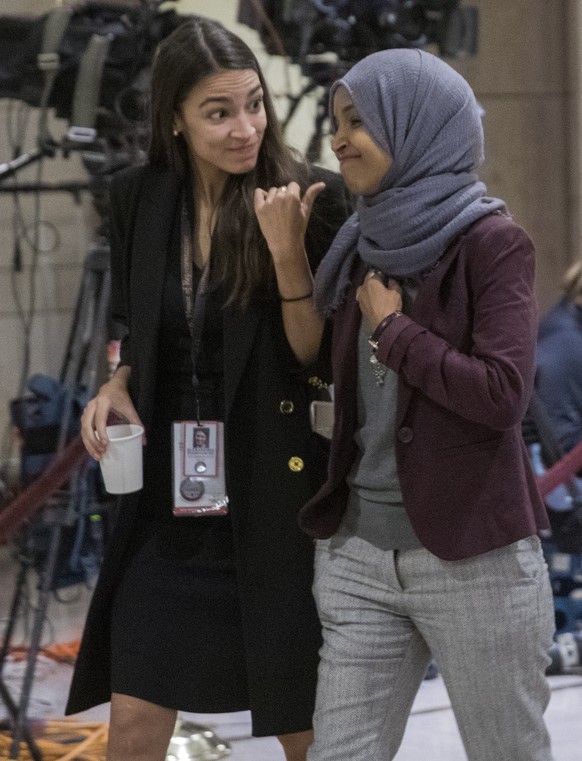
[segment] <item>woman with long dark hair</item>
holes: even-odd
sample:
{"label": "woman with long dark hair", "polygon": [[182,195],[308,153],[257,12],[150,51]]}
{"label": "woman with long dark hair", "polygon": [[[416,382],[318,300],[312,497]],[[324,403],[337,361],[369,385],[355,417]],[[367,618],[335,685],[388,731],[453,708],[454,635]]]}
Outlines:
{"label": "woman with long dark hair", "polygon": [[[278,735],[289,761],[302,761],[309,743],[321,631],[311,595],[313,542],[297,528],[297,511],[324,479],[326,451],[309,424],[310,389],[324,382],[316,363],[323,328],[312,323],[312,274],[347,214],[346,194],[337,175],[304,165],[284,144],[261,68],[249,47],[217,22],[189,18],[161,43],[154,61],[151,85],[151,140],[147,164],[117,173],[111,183],[111,256],[114,318],[126,327],[119,368],[88,405],[82,419],[82,434],[89,453],[99,460],[107,450],[106,424],[111,413],[145,427],[144,490],[122,497],[119,514],[90,609],[67,708],[70,714],[111,699],[111,716],[108,757],[110,761],[163,761],[178,710],[201,713],[251,709],[254,735]],[[209,448],[219,447],[223,425],[225,494],[208,511],[196,510],[200,480],[176,477],[175,459],[183,456],[194,433],[176,443],[176,423],[209,429]],[[280,237],[264,239],[254,205],[287,221]],[[211,462],[197,455],[195,474]]]}

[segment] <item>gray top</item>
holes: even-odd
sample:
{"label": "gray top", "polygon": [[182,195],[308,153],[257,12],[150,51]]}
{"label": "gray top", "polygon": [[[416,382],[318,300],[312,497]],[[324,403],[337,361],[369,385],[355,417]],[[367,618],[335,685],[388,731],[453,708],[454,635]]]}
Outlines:
{"label": "gray top", "polygon": [[342,531],[356,535],[383,549],[408,549],[421,546],[413,530],[404,507],[397,473],[394,446],[394,435],[397,388],[397,374],[378,363],[370,363],[371,351],[368,341],[369,330],[362,321],[358,342],[358,428],[355,435],[358,456],[347,479],[350,489],[350,497]]}

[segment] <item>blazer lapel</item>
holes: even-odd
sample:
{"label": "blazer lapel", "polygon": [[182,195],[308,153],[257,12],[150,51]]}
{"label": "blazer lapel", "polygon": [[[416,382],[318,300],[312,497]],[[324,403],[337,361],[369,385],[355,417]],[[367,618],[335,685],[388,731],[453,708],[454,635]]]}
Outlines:
{"label": "blazer lapel", "polygon": [[239,383],[253,347],[259,323],[261,312],[259,305],[251,304],[246,312],[242,314],[236,309],[229,307],[224,311],[223,319],[224,353],[225,358],[224,369],[225,419],[227,419],[231,411]]}
{"label": "blazer lapel", "polygon": [[[441,292],[442,282],[451,265],[455,260],[464,236],[462,234],[445,254],[437,267],[427,278],[421,286],[411,308],[409,316],[416,322],[429,330],[432,328],[433,320],[436,314]],[[396,423],[396,431],[401,426],[414,389],[399,377]]]}
{"label": "blazer lapel", "polygon": [[[139,317],[140,324],[138,328],[140,337],[138,348],[145,410],[150,409],[155,388],[157,343],[158,345],[162,289],[166,264],[166,253],[169,249],[177,205],[180,197],[181,182],[171,173],[150,170],[145,178],[138,209],[139,226],[135,229],[133,252],[131,297]],[[239,383],[253,346],[262,310],[256,305],[251,305],[243,315],[237,309],[227,308],[223,314],[224,353],[228,360],[225,364],[225,413],[227,417],[231,410]]]}
{"label": "blazer lapel", "polygon": [[[166,257],[160,255],[159,245],[164,245],[164,254],[167,249],[174,222],[175,211],[181,188],[181,184],[178,178],[168,172],[160,172],[150,171],[144,180],[141,196],[138,207],[138,215],[139,225],[136,225],[134,240],[133,262],[141,268],[140,272],[145,275],[158,276],[165,271]],[[144,291],[151,293],[151,289],[147,287],[147,281],[145,277],[140,279],[145,285]],[[152,306],[156,299],[155,293],[152,297]]]}
{"label": "blazer lapel", "polygon": [[139,363],[143,405],[143,409],[151,411],[155,386],[157,349],[158,343],[161,303],[166,264],[166,257],[170,246],[176,206],[179,198],[181,184],[178,178],[168,172],[150,170],[145,177],[138,206],[132,254],[131,299],[136,318],[132,333],[137,339],[136,358]]}
{"label": "blazer lapel", "polygon": [[[361,313],[354,294],[363,280],[366,266],[360,261],[352,275],[351,282],[344,299],[333,319],[336,324],[332,349],[332,364],[336,418],[335,422],[338,432],[337,440],[352,442],[357,425],[357,405],[350,400],[355,400],[357,396],[358,360],[358,335],[361,322]],[[342,459],[350,456],[351,446],[344,450],[337,456]]]}

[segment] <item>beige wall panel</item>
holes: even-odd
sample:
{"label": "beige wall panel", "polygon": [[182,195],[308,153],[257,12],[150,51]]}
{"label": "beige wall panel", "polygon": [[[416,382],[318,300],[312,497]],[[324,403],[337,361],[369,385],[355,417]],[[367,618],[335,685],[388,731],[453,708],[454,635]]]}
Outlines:
{"label": "beige wall panel", "polygon": [[[66,265],[54,266],[51,261],[47,261],[46,257],[41,257],[39,263],[35,280],[36,300],[36,310],[42,320],[49,312],[64,312],[67,316],[71,313],[76,303],[82,275],[82,269],[76,265]],[[17,296],[14,291],[12,272],[5,270],[0,270],[0,316],[7,316],[17,312]],[[26,270],[16,276],[16,285],[23,309],[28,313],[30,306],[31,295],[29,270]]]}
{"label": "beige wall panel", "polygon": [[569,158],[568,156],[569,194],[568,203],[571,261],[582,256],[582,128],[582,3],[578,0],[567,0],[567,67],[568,77],[567,86],[568,94],[566,104]]}
{"label": "beige wall panel", "polygon": [[17,394],[20,377],[20,371],[22,364],[22,356],[23,336],[22,325],[14,315],[0,317],[1,350],[0,355],[0,412],[3,423],[2,432],[7,421],[8,409],[8,401]]}
{"label": "beige wall panel", "polygon": [[517,221],[525,227],[535,241],[538,254],[537,297],[542,314],[559,295],[562,273],[573,257],[572,244],[577,236],[575,220],[578,210],[577,187],[570,174],[576,171],[569,144],[573,110],[578,97],[572,102],[572,55],[568,56],[568,44],[573,42],[570,25],[575,12],[568,0],[510,0],[467,0],[466,4],[476,5],[480,11],[479,55],[450,63],[469,80],[485,110],[486,160],[482,175],[491,193],[506,199]]}
{"label": "beige wall panel", "polygon": [[40,315],[33,323],[31,342],[31,372],[45,373],[58,378],[61,372],[67,343],[71,329],[71,315],[67,312],[53,311]]}
{"label": "beige wall panel", "polygon": [[[70,318],[68,314],[52,313],[48,315],[38,315],[33,324],[31,343],[31,357],[30,374],[41,373],[58,378],[61,372],[65,350],[70,330]],[[17,395],[23,356],[24,339],[22,325],[15,316],[0,317],[1,352],[0,350],[0,419],[3,423],[2,432],[8,420],[8,402]]]}
{"label": "beige wall panel", "polygon": [[[17,15],[21,16],[28,15],[38,15],[46,12],[57,6],[73,7],[81,5],[87,0],[0,0],[0,15]],[[111,4],[128,5],[133,3],[138,5],[141,0],[101,0]],[[220,2],[224,0],[217,0]]]}
{"label": "beige wall panel", "polygon": [[55,0],[0,0],[0,14],[5,15],[36,15],[48,11],[56,5]]}
{"label": "beige wall panel", "polygon": [[[69,197],[59,194],[52,204],[46,204],[46,193],[42,205],[41,224],[39,228],[40,255],[55,265],[66,264],[80,264],[83,260],[86,247],[92,231],[83,208],[76,206]],[[13,260],[14,240],[12,230],[12,208],[6,198],[0,198],[0,269],[11,269]],[[22,214],[27,230],[27,238],[32,242],[35,237],[34,215],[29,204],[25,198],[22,204]],[[28,265],[32,258],[31,247],[23,242],[21,246],[23,264]]]}
{"label": "beige wall panel", "polygon": [[567,184],[565,180],[566,151],[563,138],[564,122],[560,98],[549,97],[544,99],[510,99],[482,98],[482,104],[485,109],[484,125],[486,142],[486,160],[481,173],[490,194],[504,198],[517,222],[524,226],[534,240],[538,253],[538,297],[541,309],[545,310],[558,293],[561,276],[569,261],[567,222]]}
{"label": "beige wall panel", "polygon": [[534,93],[563,92],[565,85],[565,55],[566,4],[564,0],[464,0],[463,5],[476,6],[479,10],[479,55],[473,58],[465,58],[453,63],[456,69],[465,76],[478,93]]}

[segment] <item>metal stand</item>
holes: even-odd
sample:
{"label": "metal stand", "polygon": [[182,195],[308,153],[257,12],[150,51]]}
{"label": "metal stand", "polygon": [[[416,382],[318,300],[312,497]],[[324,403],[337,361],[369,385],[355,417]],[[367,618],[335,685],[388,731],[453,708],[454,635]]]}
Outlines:
{"label": "metal stand", "polygon": [[[27,713],[34,677],[37,656],[40,649],[43,626],[49,599],[61,536],[62,526],[56,521],[52,526],[48,552],[45,564],[40,575],[38,590],[38,602],[33,621],[33,625],[20,697],[17,703],[11,696],[5,684],[2,673],[6,657],[9,651],[11,639],[21,606],[22,596],[28,573],[32,565],[31,557],[23,553],[19,556],[20,567],[11,609],[11,613],[7,626],[2,651],[0,657],[0,693],[9,712],[13,727],[13,737],[9,755],[9,759],[19,759],[20,742],[24,740],[28,746],[34,761],[42,761],[42,756],[33,738]],[[28,543],[25,535],[24,544]]]}
{"label": "metal stand", "polygon": [[[13,729],[13,737],[9,759],[19,759],[20,742],[24,741],[29,748],[34,761],[42,761],[41,753],[33,738],[27,713],[50,594],[55,587],[57,563],[64,528],[73,525],[82,517],[95,512],[104,512],[109,506],[90,494],[87,483],[87,460],[71,471],[68,490],[58,495],[45,505],[38,519],[50,528],[46,556],[39,572],[38,601],[35,611],[24,677],[18,702],[10,695],[3,677],[3,670],[20,610],[27,576],[34,563],[34,550],[32,546],[32,531],[37,523],[29,525],[20,539],[19,569],[9,617],[0,654],[0,696],[8,710]],[[75,405],[82,396],[89,398],[94,395],[99,378],[99,366],[105,355],[107,321],[110,293],[109,250],[107,245],[99,243],[92,248],[87,257],[61,378],[65,396],[64,413],[60,424],[57,454],[65,447],[74,423]]]}
{"label": "metal stand", "polygon": [[282,129],[286,130],[290,123],[295,113],[304,99],[319,87],[323,87],[322,93],[318,96],[316,106],[316,113],[314,121],[314,131],[305,150],[306,159],[311,162],[317,162],[321,157],[324,125],[328,117],[329,90],[332,83],[321,82],[315,79],[306,84],[297,96],[287,96],[290,103],[288,111],[281,123]]}

